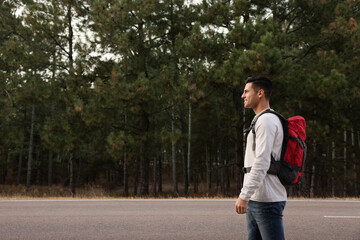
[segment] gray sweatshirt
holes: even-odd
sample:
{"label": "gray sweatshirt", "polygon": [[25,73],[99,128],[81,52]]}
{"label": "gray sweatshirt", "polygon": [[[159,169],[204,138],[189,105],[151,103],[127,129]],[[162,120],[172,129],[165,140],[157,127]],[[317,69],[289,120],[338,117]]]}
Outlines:
{"label": "gray sweatshirt", "polygon": [[[243,185],[240,195],[240,198],[247,201],[251,200],[261,202],[273,202],[286,201],[287,197],[286,189],[281,183],[279,179],[276,175],[266,174],[270,166],[271,158],[271,154],[276,160],[280,159],[283,136],[283,129],[279,118],[274,114],[262,114],[257,120],[255,125],[256,139],[256,147],[254,152],[252,147],[254,135],[251,131],[247,138],[247,144],[245,154],[244,167],[251,167],[250,173],[245,174]],[[253,121],[260,115],[258,114],[254,117]]]}

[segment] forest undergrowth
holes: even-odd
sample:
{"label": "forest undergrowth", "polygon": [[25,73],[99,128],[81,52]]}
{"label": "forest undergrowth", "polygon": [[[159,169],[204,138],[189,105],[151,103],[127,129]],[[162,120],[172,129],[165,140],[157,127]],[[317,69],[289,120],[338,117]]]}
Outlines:
{"label": "forest undergrowth", "polygon": [[[192,199],[236,199],[238,195],[230,195],[224,196],[219,192],[215,191],[209,195],[204,191],[200,189],[197,193],[189,192],[188,197],[181,193],[178,197],[174,197],[170,188],[169,189],[165,188],[164,192],[141,197],[137,194],[129,193],[128,196],[124,196],[122,189],[118,188],[111,189],[96,185],[86,185],[86,186],[77,188],[74,196],[68,187],[55,185],[50,187],[48,186],[33,186],[27,191],[25,185],[0,185],[0,200],[51,200],[94,199],[109,199],[107,200],[116,199]],[[360,200],[360,198],[350,197],[332,197],[318,198],[296,197],[288,197],[289,200]]]}

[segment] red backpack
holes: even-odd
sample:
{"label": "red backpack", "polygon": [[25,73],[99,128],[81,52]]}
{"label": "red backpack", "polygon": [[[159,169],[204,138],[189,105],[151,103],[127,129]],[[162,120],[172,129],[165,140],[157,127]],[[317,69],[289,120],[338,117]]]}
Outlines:
{"label": "red backpack", "polygon": [[[306,137],[306,123],[304,118],[300,116],[296,116],[286,119],[280,114],[272,110],[268,109],[260,113],[259,117],[263,114],[267,113],[271,113],[277,115],[282,123],[284,135],[281,154],[280,161],[276,161],[271,155],[271,163],[267,174],[273,174],[278,176],[280,180],[283,185],[288,185],[299,184],[304,169],[304,165],[306,157],[306,150],[307,148],[305,143]],[[253,150],[255,150],[255,139],[256,135],[254,126],[258,117],[255,120],[246,131],[246,136],[251,130],[254,135],[254,139]],[[244,173],[250,172],[251,168],[244,168]]]}

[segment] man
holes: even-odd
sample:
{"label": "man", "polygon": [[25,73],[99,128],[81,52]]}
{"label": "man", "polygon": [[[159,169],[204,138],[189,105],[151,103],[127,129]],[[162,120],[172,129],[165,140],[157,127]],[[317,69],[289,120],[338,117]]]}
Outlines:
{"label": "man", "polygon": [[260,113],[270,108],[270,98],[272,90],[272,83],[268,78],[261,76],[256,76],[246,79],[244,91],[241,97],[244,101],[244,107],[252,109],[256,115],[252,121],[256,120],[255,128],[256,138],[251,130],[248,135],[244,163],[244,169],[251,169],[245,172],[243,187],[239,196],[236,202],[235,209],[238,214],[246,214],[247,230],[247,240],[254,239],[279,240],[284,239],[284,233],[282,219],[282,213],[286,203],[287,197],[286,190],[276,175],[267,174],[270,164],[272,155],[276,160],[280,159],[283,136],[283,129],[279,118],[274,114],[263,114],[259,117]]}

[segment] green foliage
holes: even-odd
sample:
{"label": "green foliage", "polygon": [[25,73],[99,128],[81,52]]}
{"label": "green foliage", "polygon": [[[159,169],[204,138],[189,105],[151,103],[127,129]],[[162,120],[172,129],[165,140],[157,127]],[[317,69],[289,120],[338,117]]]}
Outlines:
{"label": "green foliage", "polygon": [[[246,78],[251,75],[268,75],[275,85],[270,105],[285,116],[302,115],[307,121],[309,153],[307,175],[312,175],[312,166],[327,168],[323,173],[318,172],[317,182],[324,185],[335,173],[332,168],[343,168],[344,162],[332,160],[333,150],[337,159],[346,152],[348,156],[346,181],[359,182],[359,176],[351,177],[358,169],[360,151],[358,147],[360,126],[359,121],[360,98],[358,70],[360,65],[359,2],[350,0],[322,1],[244,1],[204,0],[196,4],[190,1],[178,0],[152,1],[131,0],[61,1],[23,1],[24,11],[22,16],[14,14],[19,6],[7,1],[0,6],[0,97],[1,159],[9,159],[9,166],[16,166],[22,143],[29,141],[32,105],[36,106],[35,148],[42,150],[44,157],[51,150],[59,160],[53,167],[66,180],[69,174],[66,162],[73,155],[81,183],[103,179],[116,179],[127,166],[131,186],[137,181],[146,188],[151,180],[146,176],[155,160],[164,158],[164,152],[171,153],[171,143],[175,144],[179,177],[186,170],[187,146],[191,142],[192,178],[194,186],[205,180],[207,160],[212,164],[211,177],[221,183],[226,175],[233,184],[242,155],[237,151],[243,142],[241,132],[251,119],[250,110],[244,113],[240,96]],[[189,109],[191,105],[191,139],[188,143]],[[168,159],[162,169],[171,169],[172,165]],[[344,130],[349,132],[346,146],[343,137]],[[9,181],[15,176],[1,176]],[[228,194],[234,194],[235,190],[228,189]],[[305,184],[310,187],[310,176]],[[141,180],[136,180],[140,171]],[[230,172],[224,175],[223,169]]]}

